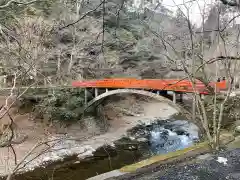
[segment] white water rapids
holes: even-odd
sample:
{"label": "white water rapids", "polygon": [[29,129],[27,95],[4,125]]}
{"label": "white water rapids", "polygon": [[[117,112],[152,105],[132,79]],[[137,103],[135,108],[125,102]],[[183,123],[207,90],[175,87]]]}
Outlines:
{"label": "white water rapids", "polygon": [[164,126],[155,126],[152,131],[150,131],[149,143],[150,145],[150,152],[151,150],[153,154],[163,154],[186,148],[194,144],[194,142],[198,141],[199,139],[198,131],[198,127],[195,125],[186,121],[173,121],[175,122],[171,122]]}

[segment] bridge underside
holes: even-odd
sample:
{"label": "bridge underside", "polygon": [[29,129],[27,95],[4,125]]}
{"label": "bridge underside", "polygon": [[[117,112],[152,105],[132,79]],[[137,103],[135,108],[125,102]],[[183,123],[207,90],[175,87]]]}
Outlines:
{"label": "bridge underside", "polygon": [[[190,114],[185,109],[176,103],[176,99],[177,93],[175,92],[173,92],[173,100],[171,100],[161,95],[160,96],[160,91],[156,91],[156,93],[150,92],[145,90],[127,89],[117,89],[113,90],[105,89],[105,90],[102,94],[98,93],[100,92],[99,89],[95,88],[94,90],[94,94],[95,96],[92,100],[88,101],[87,97],[87,89],[85,89],[85,107],[84,111],[86,111],[88,108],[96,103],[101,100],[112,95],[121,94],[136,94],[141,95],[152,98],[161,102],[162,102],[166,103],[174,108],[179,112],[185,113],[186,114]],[[182,94],[179,95],[182,96]]]}
{"label": "bridge underside", "polygon": [[[169,94],[172,95],[172,99],[173,103],[176,103],[178,94],[179,96],[179,97],[182,101],[182,97],[183,93],[179,92],[179,93],[173,91],[169,91],[161,90],[163,91],[158,90],[154,90],[136,89],[107,89],[109,88],[102,89],[94,88],[94,92],[93,93],[95,98],[99,97],[98,96],[103,94],[104,91],[104,93],[108,93],[107,96],[109,96],[115,94],[127,93],[138,94],[147,96],[149,96],[144,93],[147,92],[154,94],[152,95],[157,95],[162,97],[163,96],[169,96]],[[85,105],[89,104],[88,103],[88,98],[87,100],[88,95],[87,88],[85,88]],[[119,91],[116,91],[117,90]]]}

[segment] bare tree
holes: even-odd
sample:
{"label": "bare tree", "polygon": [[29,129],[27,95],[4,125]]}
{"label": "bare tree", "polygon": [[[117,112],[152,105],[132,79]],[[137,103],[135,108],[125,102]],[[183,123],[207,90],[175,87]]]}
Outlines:
{"label": "bare tree", "polygon": [[[235,47],[239,40],[235,38],[237,35],[236,26],[233,25],[234,20],[240,15],[238,9],[230,9],[230,6],[226,6],[220,2],[219,3],[210,5],[205,3],[203,7],[200,5],[199,1],[186,1],[186,3],[179,4],[175,2],[175,7],[177,7],[179,12],[176,18],[182,22],[169,27],[169,23],[159,29],[159,28],[152,26],[152,22],[141,20],[140,21],[151,33],[159,39],[163,46],[162,50],[159,52],[167,58],[169,64],[179,64],[184,72],[187,79],[188,79],[192,82],[193,94],[193,119],[199,118],[209,141],[213,148],[218,149],[219,147],[219,141],[225,107],[230,97],[233,87],[233,76],[238,71],[236,66],[238,57],[237,51]],[[228,87],[224,99],[220,100],[217,86],[215,85],[210,86],[210,82],[217,82],[218,77],[226,77]],[[191,20],[191,7],[193,3],[197,3],[200,13],[201,11],[200,27],[193,24]],[[208,100],[204,99],[197,90],[197,82],[202,82],[207,88],[210,94]],[[212,111],[209,117],[209,107]],[[212,9],[207,17],[210,7]],[[196,108],[196,117],[194,116],[195,112],[195,106]],[[206,101],[210,101],[207,104]]]}
{"label": "bare tree", "polygon": [[[196,107],[197,115],[200,119],[209,141],[213,148],[219,149],[219,140],[221,129],[221,125],[223,118],[224,108],[230,96],[230,94],[233,88],[233,73],[232,69],[235,62],[234,60],[228,58],[229,56],[228,50],[231,45],[227,42],[229,37],[223,35],[226,31],[232,28],[230,24],[226,27],[222,28],[221,23],[221,18],[222,14],[220,5],[216,5],[217,11],[217,17],[218,24],[217,29],[212,30],[216,35],[213,42],[211,42],[211,46],[210,50],[206,48],[206,44],[208,43],[204,37],[205,31],[205,13],[206,9],[199,6],[202,16],[201,31],[200,36],[198,32],[200,28],[195,28],[191,22],[189,13],[190,7],[185,4],[179,5],[175,3],[176,7],[180,10],[185,20],[185,22],[188,30],[187,34],[185,31],[185,37],[181,35],[181,36],[177,38],[181,41],[184,41],[180,52],[179,49],[179,42],[177,45],[170,40],[160,34],[156,34],[165,45],[167,48],[166,55],[173,61],[180,61],[182,67],[187,77],[192,83],[192,87],[194,91],[193,97],[194,101],[193,107],[197,106]],[[196,82],[200,79],[206,86],[210,88],[208,92],[212,93],[213,99],[213,119],[209,119],[207,115],[207,107],[204,99],[201,98],[201,96],[197,90]],[[219,76],[225,77],[228,83],[228,87],[226,95],[224,99],[219,102],[218,97],[218,91],[216,85],[212,88],[209,87],[209,82],[217,80]],[[214,54],[216,50],[220,51],[224,51],[224,59],[219,59],[216,57],[210,57],[205,54]],[[172,54],[169,54],[168,48],[171,50]],[[206,69],[211,69],[211,73],[209,70],[207,73]],[[184,57],[181,51],[184,51]],[[193,110],[193,114],[195,114],[195,110]],[[214,65],[214,73],[213,70],[213,63]],[[233,21],[230,18],[229,21]],[[175,33],[173,36],[177,36]],[[187,57],[185,54],[187,51]],[[216,60],[211,60],[213,58]]]}

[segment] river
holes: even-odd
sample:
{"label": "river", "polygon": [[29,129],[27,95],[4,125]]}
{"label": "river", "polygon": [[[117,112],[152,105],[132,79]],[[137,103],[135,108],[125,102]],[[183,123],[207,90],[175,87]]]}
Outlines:
{"label": "river", "polygon": [[15,177],[16,180],[47,180],[51,179],[58,180],[84,180],[91,177],[134,163],[157,154],[166,154],[166,153],[178,150],[183,149],[192,145],[200,140],[198,127],[189,121],[173,119],[165,120],[158,119],[150,124],[140,124],[129,130],[125,136],[115,141],[110,145],[105,145],[97,148],[93,155],[80,160],[78,159],[77,155],[69,156],[62,160],[49,164],[44,167],[37,168],[33,171],[20,174]]}

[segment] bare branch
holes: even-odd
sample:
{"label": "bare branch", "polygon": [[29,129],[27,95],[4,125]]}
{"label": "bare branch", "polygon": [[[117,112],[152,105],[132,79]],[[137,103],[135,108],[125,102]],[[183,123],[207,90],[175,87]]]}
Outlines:
{"label": "bare branch", "polygon": [[87,16],[91,13],[95,11],[101,6],[102,6],[102,5],[105,1],[106,0],[102,0],[100,4],[98,5],[93,9],[87,12],[83,15],[77,20],[62,27],[59,27],[59,30],[63,30],[63,29],[67,28],[76,24]]}
{"label": "bare branch", "polygon": [[27,2],[22,2],[14,0],[11,0],[9,1],[5,4],[0,6],[0,9],[6,8],[10,6],[12,4],[23,5],[27,5],[32,4],[36,2],[43,1],[41,0],[34,0]]}

